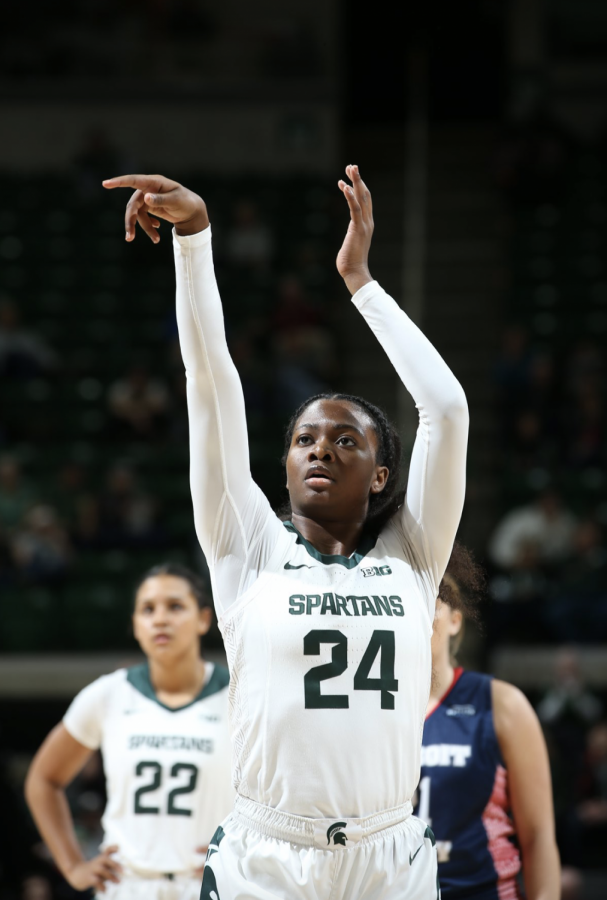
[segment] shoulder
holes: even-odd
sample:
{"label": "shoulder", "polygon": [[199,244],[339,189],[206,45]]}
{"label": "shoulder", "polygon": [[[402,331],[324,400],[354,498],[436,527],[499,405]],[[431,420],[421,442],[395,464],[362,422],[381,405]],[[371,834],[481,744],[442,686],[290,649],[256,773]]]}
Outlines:
{"label": "shoulder", "polygon": [[128,670],[122,668],[113,672],[101,676],[80,691],[77,697],[86,697],[93,699],[102,700],[108,698],[126,682]]}
{"label": "shoulder", "polygon": [[494,725],[499,742],[502,747],[511,745],[513,741],[520,741],[524,734],[531,728],[535,728],[538,722],[536,714],[531,704],[523,692],[513,685],[494,678],[491,685]]}
{"label": "shoulder", "polygon": [[125,681],[126,670],[122,669],[113,673],[101,676],[78,693],[70,705],[63,718],[63,723],[71,735],[82,744],[90,749],[95,749],[100,746],[107,717],[111,715],[112,699],[116,697],[118,692]]}

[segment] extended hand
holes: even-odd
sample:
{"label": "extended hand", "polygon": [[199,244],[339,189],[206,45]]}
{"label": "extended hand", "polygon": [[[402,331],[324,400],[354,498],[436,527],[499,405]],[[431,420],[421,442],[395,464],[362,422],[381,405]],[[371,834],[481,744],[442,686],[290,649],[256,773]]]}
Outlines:
{"label": "extended hand", "polygon": [[110,857],[119,850],[117,846],[110,846],[96,857],[90,860],[77,863],[65,876],[70,885],[77,890],[82,891],[92,887],[98,892],[105,892],[105,881],[119,883],[122,870],[121,865]]}
{"label": "extended hand", "polygon": [[371,195],[359,174],[358,166],[348,165],[345,172],[352,182],[352,187],[342,180],[337,183],[345,196],[350,210],[350,222],[346,236],[337,257],[336,263],[338,271],[344,279],[349,290],[353,294],[365,284],[373,280],[368,268],[368,256],[374,227]]}
{"label": "extended hand", "polygon": [[137,222],[155,244],[161,239],[156,230],[160,225],[159,219],[164,219],[174,224],[178,234],[184,235],[193,234],[203,230],[209,225],[209,221],[205,203],[199,196],[176,182],[159,175],[127,175],[104,180],[102,185],[107,189],[127,187],[136,189],[127,204],[125,216],[126,241],[132,241],[135,237],[135,228]]}

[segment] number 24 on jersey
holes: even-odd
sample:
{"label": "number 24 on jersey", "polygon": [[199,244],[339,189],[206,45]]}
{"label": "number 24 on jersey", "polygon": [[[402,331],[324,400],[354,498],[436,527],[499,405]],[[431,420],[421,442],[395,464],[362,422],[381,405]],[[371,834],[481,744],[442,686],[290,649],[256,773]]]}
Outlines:
{"label": "number 24 on jersey", "polygon": [[[320,655],[321,644],[333,644],[330,662],[310,669],[304,676],[305,709],[349,709],[349,698],[347,694],[321,694],[321,682],[341,675],[347,668],[347,636],[340,631],[319,629],[308,632],[304,638],[304,655]],[[393,631],[385,630],[375,630],[354,675],[353,690],[380,691],[381,708],[393,710],[395,706],[394,692],[398,692],[398,680],[394,677],[395,657],[395,636]],[[370,671],[379,653],[380,655],[380,678],[370,678]]]}

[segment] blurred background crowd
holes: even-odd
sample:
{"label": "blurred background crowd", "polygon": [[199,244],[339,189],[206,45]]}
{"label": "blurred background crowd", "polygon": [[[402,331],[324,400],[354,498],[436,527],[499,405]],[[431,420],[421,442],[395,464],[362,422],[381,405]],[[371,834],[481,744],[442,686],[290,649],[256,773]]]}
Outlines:
{"label": "blurred background crowd", "polygon": [[[217,10],[201,1],[55,4],[52,20],[36,0],[12,8],[0,40],[0,105],[12,138],[0,152],[0,600],[0,815],[6,839],[0,853],[0,899],[39,900],[75,896],[55,874],[25,812],[20,789],[28,759],[75,692],[96,674],[136,657],[129,626],[132,584],[144,568],[166,557],[205,569],[193,530],[189,489],[185,382],[176,333],[170,232],[155,249],[140,235],[132,247],[123,241],[123,196],[101,192],[100,179],[134,167],[162,171],[203,194],[209,208],[230,349],[244,385],[254,476],[276,508],[283,502],[282,440],[289,414],[305,397],[330,387],[361,393],[387,408],[411,446],[416,422],[379,348],[351,309],[333,265],[346,220],[336,183],[344,163],[358,163],[373,192],[377,224],[371,271],[426,331],[464,384],[471,408],[469,484],[461,536],[487,568],[488,586],[481,631],[469,628],[462,661],[521,685],[536,706],[550,749],[566,898],[605,897],[607,858],[607,317],[607,13],[600,1],[471,2],[464,10],[446,7],[438,23],[410,13],[406,40],[394,33],[383,10],[312,3],[289,14],[270,0],[254,16],[235,0]],[[98,845],[104,797],[101,765],[95,759],[70,790],[80,837],[93,849]],[[369,40],[362,68],[355,40],[362,15]],[[207,642],[210,655],[222,653],[216,628]],[[150,34],[154,36],[156,65],[148,66]]]}

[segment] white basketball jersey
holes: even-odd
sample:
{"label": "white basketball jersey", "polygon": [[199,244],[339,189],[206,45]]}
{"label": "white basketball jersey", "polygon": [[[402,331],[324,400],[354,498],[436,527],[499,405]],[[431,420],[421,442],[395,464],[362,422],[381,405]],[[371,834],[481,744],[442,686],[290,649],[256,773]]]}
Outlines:
{"label": "white basketball jersey", "polygon": [[[409,802],[418,783],[422,729],[431,677],[430,636],[439,586],[451,553],[464,499],[468,414],[464,390],[430,342],[376,282],[367,283],[351,298],[382,345],[419,410],[419,425],[411,457],[405,500],[376,538],[350,557],[323,556],[292,528],[284,527],[251,477],[243,391],[226,343],[221,302],[213,268],[210,227],[195,235],[174,236],[180,345],[186,371],[191,453],[191,485],[196,531],[210,570],[215,604],[230,663],[230,712],[234,746],[235,786],[243,796],[293,815],[335,820],[370,816]],[[346,470],[335,462],[336,479],[347,478]],[[317,458],[311,445],[309,460]]]}
{"label": "white basketball jersey", "polygon": [[229,736],[227,727],[228,674],[225,668],[206,663],[210,676],[198,697],[191,704],[173,710],[157,700],[151,683],[147,664],[117,671],[98,679],[77,695],[64,716],[64,725],[74,738],[91,749],[101,748],[106,776],[108,801],[103,820],[105,845],[119,845],[118,861],[145,873],[177,873],[190,871],[204,860],[194,852],[196,847],[208,844],[216,828],[233,806],[234,793],[231,785]]}
{"label": "white basketball jersey", "polygon": [[435,587],[422,568],[397,519],[351,557],[323,556],[286,522],[284,536],[259,579],[220,619],[231,669],[231,722],[235,751],[235,788],[244,796],[292,814],[320,818],[361,817],[399,806],[412,798],[419,776],[421,737],[430,685],[431,665],[430,644]]}

